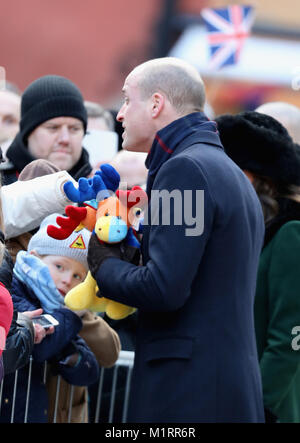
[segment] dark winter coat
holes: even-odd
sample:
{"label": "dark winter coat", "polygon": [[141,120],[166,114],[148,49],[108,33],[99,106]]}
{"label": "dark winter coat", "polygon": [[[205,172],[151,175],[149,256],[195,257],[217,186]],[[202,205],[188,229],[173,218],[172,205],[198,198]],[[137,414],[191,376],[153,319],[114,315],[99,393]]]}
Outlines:
{"label": "dark winter coat", "polygon": [[[28,363],[33,348],[34,340],[34,329],[31,320],[23,315],[18,313],[14,304],[13,317],[10,329],[6,339],[6,346],[3,352],[3,362],[5,374],[9,374],[15,372],[15,371]],[[11,286],[13,267],[13,262],[7,250],[6,249],[0,269],[0,280],[9,291],[11,290]]]}
{"label": "dark winter coat", "polygon": [[273,421],[300,423],[300,351],[299,347],[300,339],[299,335],[300,319],[300,215],[300,204],[290,199],[281,199],[279,213],[266,227],[265,244],[261,256],[259,265],[255,303],[255,323],[257,342],[263,385],[264,403],[267,410],[267,417],[271,416]]}
{"label": "dark winter coat", "polygon": [[[149,171],[147,190],[150,201],[147,214],[162,214],[162,204],[154,205],[152,190],[178,191],[182,196],[185,190],[193,190],[193,215],[195,215],[195,190],[204,190],[204,200],[200,216],[204,214],[203,232],[198,236],[188,235],[185,230],[191,228],[191,223],[183,218],[183,224],[149,224],[144,226],[142,249],[143,267],[138,267],[114,258],[105,259],[96,276],[101,295],[138,308],[137,338],[129,415],[128,420],[132,422],[263,422],[264,418],[261,382],[255,338],[253,309],[258,263],[264,235],[264,223],[261,207],[255,192],[248,179],[224,152],[217,133],[202,123],[206,120],[201,113],[189,115],[172,123],[158,133],[147,160]],[[171,204],[170,215],[174,217],[174,205]]]}

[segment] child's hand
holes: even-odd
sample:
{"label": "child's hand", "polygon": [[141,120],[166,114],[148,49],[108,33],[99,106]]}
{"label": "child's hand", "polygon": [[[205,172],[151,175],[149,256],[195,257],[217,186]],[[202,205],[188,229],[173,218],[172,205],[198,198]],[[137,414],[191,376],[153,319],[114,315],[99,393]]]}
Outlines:
{"label": "child's hand", "polygon": [[[34,344],[39,344],[44,339],[46,335],[52,334],[54,331],[54,326],[52,326],[46,329],[41,326],[41,325],[35,323],[33,324],[34,330]],[[43,309],[35,309],[37,310],[23,312],[23,314],[27,316],[28,318],[32,319],[35,317],[42,315],[43,311]]]}
{"label": "child's hand", "polygon": [[38,308],[40,309],[36,309],[31,311],[26,311],[21,314],[23,314],[27,316],[27,317],[31,319],[38,316],[42,315],[43,311],[43,309],[42,308]]}
{"label": "child's hand", "polygon": [[50,326],[50,327],[46,329],[42,326],[38,324],[34,324],[34,332],[35,330],[34,339],[34,344],[39,344],[44,339],[46,335],[49,335],[54,333],[54,326]]}

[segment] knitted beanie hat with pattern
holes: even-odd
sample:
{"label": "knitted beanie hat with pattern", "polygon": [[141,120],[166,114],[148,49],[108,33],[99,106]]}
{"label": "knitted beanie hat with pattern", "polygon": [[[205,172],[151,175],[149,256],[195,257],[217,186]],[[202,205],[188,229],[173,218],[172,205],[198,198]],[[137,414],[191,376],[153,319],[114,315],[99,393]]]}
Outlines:
{"label": "knitted beanie hat with pattern", "polygon": [[78,261],[88,270],[87,256],[88,246],[91,232],[84,228],[76,232],[74,231],[66,240],[57,240],[47,235],[47,225],[56,225],[56,218],[62,214],[55,213],[48,216],[43,220],[37,233],[33,235],[29,242],[27,250],[30,252],[34,250],[41,256],[49,255],[64,256]]}

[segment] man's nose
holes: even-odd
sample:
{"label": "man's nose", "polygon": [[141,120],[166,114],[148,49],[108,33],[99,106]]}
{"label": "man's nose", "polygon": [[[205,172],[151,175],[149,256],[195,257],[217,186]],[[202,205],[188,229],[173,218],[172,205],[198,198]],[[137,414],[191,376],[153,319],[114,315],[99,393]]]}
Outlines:
{"label": "man's nose", "polygon": [[120,122],[122,122],[124,117],[123,114],[123,106],[122,106],[119,111],[116,117],[116,120]]}
{"label": "man's nose", "polygon": [[69,143],[70,139],[70,134],[69,130],[66,126],[62,126],[59,132],[59,142],[62,143]]}

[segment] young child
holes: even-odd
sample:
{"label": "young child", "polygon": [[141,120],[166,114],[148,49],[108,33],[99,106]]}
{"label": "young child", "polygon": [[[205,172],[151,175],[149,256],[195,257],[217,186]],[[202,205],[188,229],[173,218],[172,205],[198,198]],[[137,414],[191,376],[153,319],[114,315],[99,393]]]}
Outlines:
{"label": "young child", "polygon": [[[67,422],[70,407],[72,407],[71,422],[77,422],[87,415],[87,400],[86,387],[97,379],[99,371],[99,363],[105,366],[112,366],[119,355],[120,345],[118,336],[102,319],[88,312],[74,312],[64,306],[64,297],[68,291],[84,280],[88,270],[87,259],[87,250],[90,234],[86,229],[73,233],[67,240],[56,240],[48,236],[46,231],[49,224],[56,224],[56,217],[60,214],[53,214],[44,219],[39,230],[31,239],[28,245],[28,251],[20,251],[17,256],[12,285],[13,300],[19,311],[28,311],[42,308],[44,312],[52,315],[59,323],[52,334],[47,334],[41,343],[34,345],[28,416],[27,422],[46,422],[53,417],[54,399],[57,388],[53,386],[57,375],[61,375],[63,380],[60,389],[56,422]],[[14,422],[24,421],[25,403],[27,389],[28,371],[23,368],[19,370]],[[4,397],[10,399],[2,407],[0,421],[4,415],[6,419],[10,417],[13,382],[13,376],[7,381],[5,376],[4,385]],[[47,388],[44,383],[44,361],[48,362],[47,384],[50,402],[48,402]],[[71,405],[68,385],[75,385]],[[79,334],[87,337],[90,345],[96,353],[97,357]]]}

